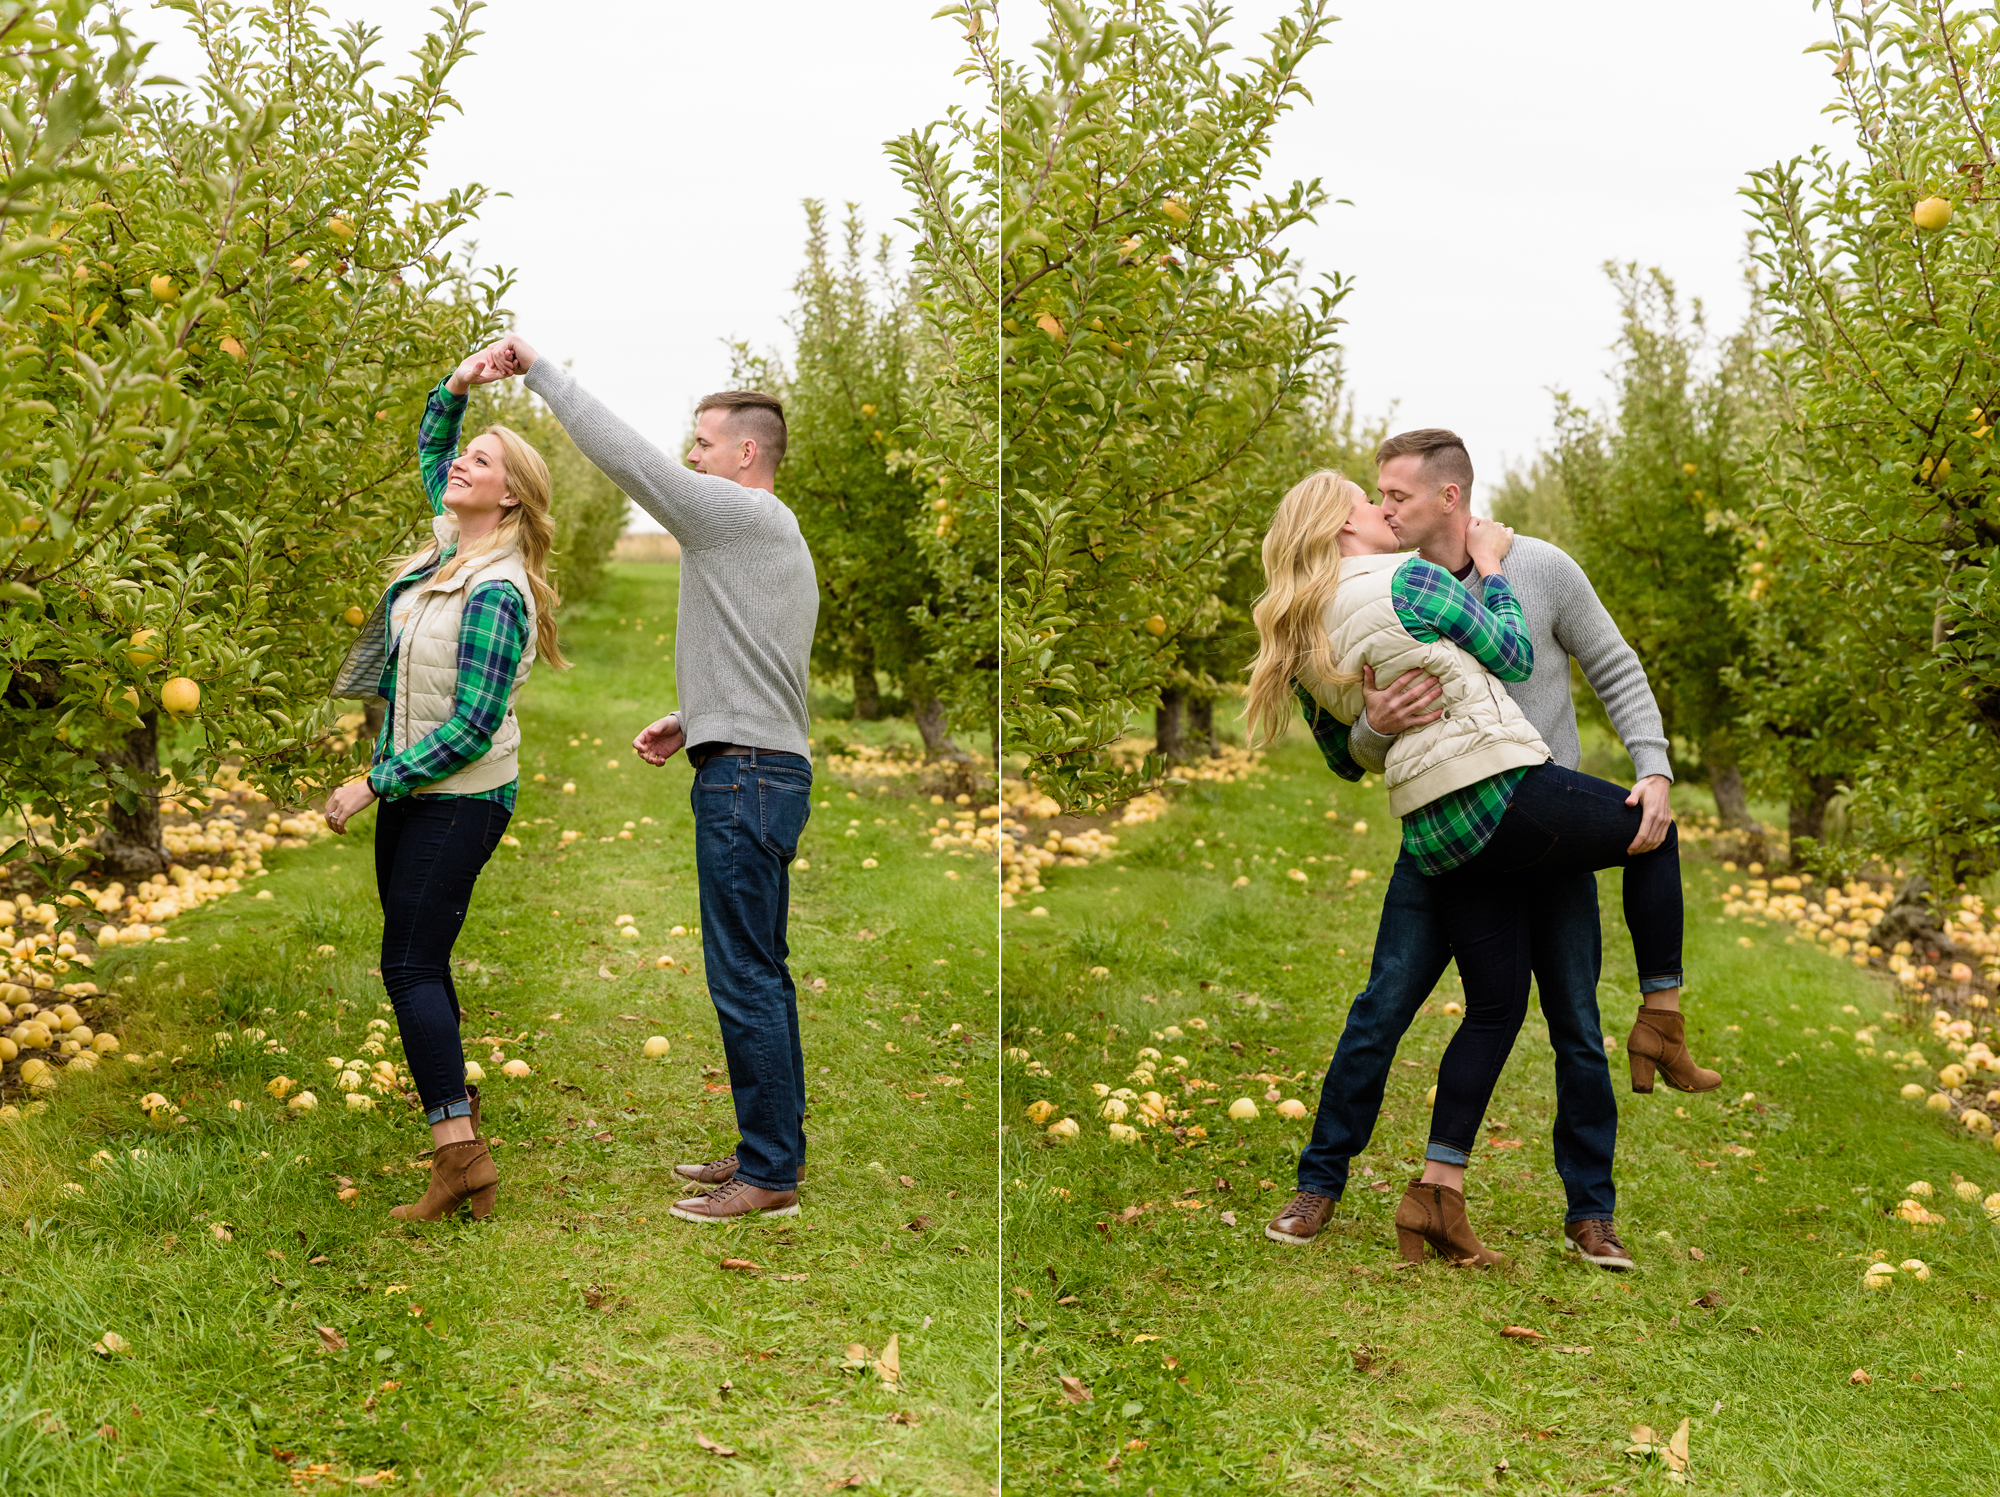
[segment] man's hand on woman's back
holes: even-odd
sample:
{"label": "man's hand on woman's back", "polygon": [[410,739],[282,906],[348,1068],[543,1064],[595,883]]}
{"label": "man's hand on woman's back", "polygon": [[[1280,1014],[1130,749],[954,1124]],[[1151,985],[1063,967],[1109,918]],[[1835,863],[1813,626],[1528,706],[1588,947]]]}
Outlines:
{"label": "man's hand on woman's back", "polygon": [[1442,693],[1442,686],[1437,678],[1423,671],[1411,669],[1404,672],[1387,688],[1378,687],[1372,665],[1363,665],[1364,716],[1369,727],[1378,734],[1391,737],[1438,720],[1442,714],[1442,708],[1433,710],[1432,705]]}

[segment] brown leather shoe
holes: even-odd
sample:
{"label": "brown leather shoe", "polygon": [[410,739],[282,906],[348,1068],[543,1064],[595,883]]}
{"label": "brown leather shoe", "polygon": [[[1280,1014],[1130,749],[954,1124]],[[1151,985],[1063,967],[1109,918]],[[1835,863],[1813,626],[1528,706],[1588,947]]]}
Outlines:
{"label": "brown leather shoe", "polygon": [[497,1187],[497,1170],[485,1139],[442,1144],[434,1152],[429,1186],[424,1196],[416,1203],[392,1207],[390,1214],[394,1219],[437,1222],[467,1206],[475,1219],[485,1219],[494,1209]]}
{"label": "brown leather shoe", "polygon": [[1300,1189],[1282,1211],[1265,1227],[1265,1236],[1271,1240],[1289,1245],[1305,1245],[1323,1228],[1334,1210],[1336,1203],[1332,1197]]}
{"label": "brown leather shoe", "polygon": [[1642,1006],[1626,1043],[1634,1093],[1652,1093],[1656,1073],[1674,1090],[1691,1093],[1707,1092],[1721,1086],[1721,1073],[1698,1066],[1686,1047],[1684,1017],[1680,1012]]}
{"label": "brown leather shoe", "polygon": [[1618,1236],[1610,1219],[1586,1219],[1565,1225],[1565,1236],[1568,1247],[1575,1250],[1588,1262],[1608,1271],[1620,1272],[1632,1270],[1636,1266],[1630,1253]]}
{"label": "brown leather shoe", "polygon": [[1481,1245],[1469,1224],[1462,1192],[1441,1184],[1412,1180],[1397,1207],[1395,1219],[1400,1255],[1405,1263],[1421,1263],[1427,1246],[1457,1267],[1489,1266],[1506,1262],[1503,1256]]}
{"label": "brown leather shoe", "polygon": [[724,1158],[700,1164],[681,1164],[674,1167],[678,1175],[702,1185],[716,1186],[728,1183],[736,1173],[738,1162],[736,1154],[732,1153]]}
{"label": "brown leather shoe", "polygon": [[687,1200],[673,1203],[669,1208],[671,1216],[695,1222],[718,1222],[752,1215],[795,1216],[799,1214],[797,1191],[773,1192],[756,1187],[741,1179],[733,1178],[719,1188]]}

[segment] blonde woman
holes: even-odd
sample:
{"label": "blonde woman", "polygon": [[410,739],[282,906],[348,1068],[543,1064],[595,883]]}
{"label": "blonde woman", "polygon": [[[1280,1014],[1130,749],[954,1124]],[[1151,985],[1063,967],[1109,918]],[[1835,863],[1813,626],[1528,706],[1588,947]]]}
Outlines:
{"label": "blonde woman", "polygon": [[[1253,741],[1271,742],[1284,733],[1297,695],[1306,698],[1309,717],[1351,726],[1363,713],[1363,682],[1421,670],[1441,683],[1441,716],[1396,738],[1383,771],[1393,810],[1404,820],[1404,851],[1431,884],[1466,993],[1466,1014],[1442,1061],[1423,1176],[1410,1184],[1396,1214],[1399,1246],[1406,1260],[1419,1261],[1427,1246],[1460,1265],[1499,1261],[1478,1239],[1466,1217],[1462,1180],[1492,1091],[1525,1016],[1533,959],[1528,912],[1542,880],[1591,869],[1625,867],[1624,900],[1642,987],[1681,984],[1681,895],[1675,834],[1645,853],[1631,853],[1643,816],[1623,788],[1563,768],[1499,682],[1525,680],[1533,670],[1533,648],[1518,602],[1501,571],[1512,533],[1490,522],[1473,520],[1467,539],[1477,587],[1414,554],[1400,556],[1401,539],[1359,488],[1338,474],[1322,471],[1296,485],[1280,504],[1262,549],[1268,587],[1254,610],[1261,646],[1250,677],[1249,720]],[[1301,1238],[1281,1214],[1267,1236]],[[1693,1090],[1720,1083],[1714,1072],[1701,1072]]]}
{"label": "blonde woman", "polygon": [[384,921],[381,971],[435,1145],[430,1185],[421,1201],[391,1209],[398,1219],[436,1221],[467,1205],[477,1219],[493,1210],[498,1174],[479,1126],[478,1096],[467,1084],[450,960],[476,881],[511,819],[518,780],[519,731],[513,705],[537,657],[563,669],[553,617],[559,600],[545,577],[553,535],[549,469],[535,449],[506,427],[491,427],[457,451],[469,388],[506,376],[482,353],[467,359],[431,393],[419,432],[419,466],[435,514],[432,543],[400,563],[335,682],[334,696],[378,695],[389,703],[369,774],[336,790],[325,811],[335,832],[380,798],[374,858]]}

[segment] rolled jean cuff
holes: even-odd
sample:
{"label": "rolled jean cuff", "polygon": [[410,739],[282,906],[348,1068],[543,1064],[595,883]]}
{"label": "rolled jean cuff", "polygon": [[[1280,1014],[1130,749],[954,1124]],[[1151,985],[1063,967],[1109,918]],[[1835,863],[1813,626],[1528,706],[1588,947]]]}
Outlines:
{"label": "rolled jean cuff", "polygon": [[1668,975],[1641,977],[1639,984],[1640,993],[1647,994],[1662,991],[1678,989],[1684,986],[1684,974],[1676,972]]}
{"label": "rolled jean cuff", "polygon": [[426,1111],[425,1118],[427,1124],[432,1125],[454,1118],[469,1118],[472,1113],[472,1105],[469,1096],[462,1096],[457,1099]]}
{"label": "rolled jean cuff", "polygon": [[1424,1157],[1428,1161],[1463,1167],[1469,1166],[1469,1153],[1448,1144],[1434,1139],[1428,1142]]}

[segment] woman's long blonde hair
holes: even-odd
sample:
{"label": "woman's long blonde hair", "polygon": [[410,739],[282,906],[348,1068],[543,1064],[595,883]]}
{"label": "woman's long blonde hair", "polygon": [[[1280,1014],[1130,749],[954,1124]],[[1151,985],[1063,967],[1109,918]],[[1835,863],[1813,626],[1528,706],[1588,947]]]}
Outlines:
{"label": "woman's long blonde hair", "polygon": [[1323,616],[1339,585],[1342,558],[1338,539],[1357,502],[1366,502],[1364,491],[1340,473],[1323,469],[1301,480],[1286,494],[1276,510],[1261,549],[1267,586],[1252,610],[1260,648],[1251,668],[1245,715],[1252,747],[1276,742],[1284,737],[1293,713],[1293,683],[1300,678],[1323,685],[1351,685],[1363,679],[1358,673],[1341,671],[1335,665]]}
{"label": "woman's long blonde hair", "polygon": [[[462,545],[439,572],[437,580],[447,580],[463,567],[495,551],[517,546],[532,590],[536,614],[536,656],[558,670],[569,668],[560,652],[555,614],[561,601],[545,572],[555,536],[551,512],[552,480],[547,464],[538,451],[518,433],[502,425],[490,425],[479,435],[492,435],[500,441],[506,490],[517,504],[504,510],[496,528],[474,541]],[[436,540],[429,545],[392,563],[392,575],[400,575],[437,552]]]}

